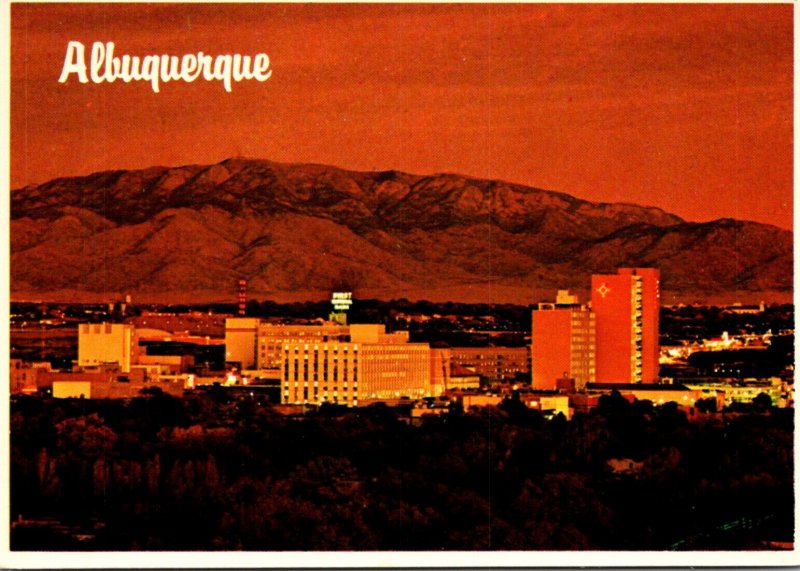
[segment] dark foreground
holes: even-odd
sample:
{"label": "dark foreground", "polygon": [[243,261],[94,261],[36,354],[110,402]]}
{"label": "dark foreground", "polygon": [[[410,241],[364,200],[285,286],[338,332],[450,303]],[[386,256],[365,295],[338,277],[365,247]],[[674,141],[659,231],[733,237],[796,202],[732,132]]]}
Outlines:
{"label": "dark foreground", "polygon": [[747,412],[687,415],[670,405],[655,408],[648,402],[629,403],[615,395],[602,398],[599,409],[568,422],[560,416],[548,421],[511,399],[498,408],[454,412],[411,425],[396,411],[380,405],[351,411],[331,407],[299,418],[283,417],[267,404],[249,400],[231,402],[221,393],[180,399],[157,395],[122,401],[58,401],[29,396],[11,402],[11,549],[18,550],[667,550],[761,549],[793,539],[793,411],[753,407]]}

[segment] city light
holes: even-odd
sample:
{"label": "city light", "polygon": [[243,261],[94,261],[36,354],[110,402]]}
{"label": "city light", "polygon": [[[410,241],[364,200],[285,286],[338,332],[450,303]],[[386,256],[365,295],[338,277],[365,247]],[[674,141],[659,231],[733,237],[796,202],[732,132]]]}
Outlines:
{"label": "city light", "polygon": [[338,311],[347,311],[352,304],[352,292],[333,292],[332,295],[331,301],[335,310]]}

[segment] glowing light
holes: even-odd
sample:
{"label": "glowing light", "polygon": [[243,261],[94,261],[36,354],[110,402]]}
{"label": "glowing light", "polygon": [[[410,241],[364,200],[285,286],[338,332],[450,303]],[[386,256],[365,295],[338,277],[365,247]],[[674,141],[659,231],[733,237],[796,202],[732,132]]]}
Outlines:
{"label": "glowing light", "polygon": [[340,311],[347,311],[352,304],[352,292],[333,292],[332,295],[331,301],[335,310]]}

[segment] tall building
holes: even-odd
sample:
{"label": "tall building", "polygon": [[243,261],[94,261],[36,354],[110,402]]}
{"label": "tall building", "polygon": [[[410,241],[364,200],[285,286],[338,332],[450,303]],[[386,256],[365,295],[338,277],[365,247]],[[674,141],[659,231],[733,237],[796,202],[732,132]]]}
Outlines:
{"label": "tall building", "polygon": [[581,389],[587,384],[595,381],[596,368],[595,359],[595,315],[589,307],[577,303],[577,298],[565,291],[559,291],[556,303],[539,304],[532,312],[532,330],[531,353],[532,385],[535,390],[555,390],[558,379],[566,378],[574,379],[576,388]]}
{"label": "tall building", "polygon": [[138,343],[133,325],[127,324],[116,324],[105,323],[101,324],[80,324],[78,334],[78,364],[82,367],[92,367],[107,364],[116,364],[121,372],[127,373],[131,371],[131,364],[137,363],[138,353]]}
{"label": "tall building", "polygon": [[621,268],[616,275],[592,275],[592,309],[596,316],[596,383],[654,383],[658,381],[660,282],[659,270],[652,268]]}

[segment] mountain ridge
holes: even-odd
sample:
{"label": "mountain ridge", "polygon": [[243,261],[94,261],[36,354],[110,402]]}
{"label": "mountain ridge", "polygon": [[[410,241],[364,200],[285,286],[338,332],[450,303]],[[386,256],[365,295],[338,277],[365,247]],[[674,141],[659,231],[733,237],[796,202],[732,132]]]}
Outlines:
{"label": "mountain ridge", "polygon": [[393,170],[372,172],[350,171],[325,165],[285,163],[235,157],[214,164],[104,171],[81,177],[62,177],[11,192],[11,295],[59,296],[58,292],[131,293],[173,298],[180,291],[190,300],[194,292],[217,292],[221,298],[232,298],[235,279],[247,278],[252,296],[289,296],[294,292],[325,291],[338,287],[377,292],[388,299],[403,291],[451,290],[455,302],[485,289],[492,296],[507,288],[542,292],[561,288],[586,289],[590,273],[613,272],[619,266],[660,266],[664,291],[689,296],[765,291],[792,292],[792,232],[764,224],[727,218],[706,222],[688,222],[659,208],[622,203],[595,203],[560,192],[454,174],[416,175]]}

